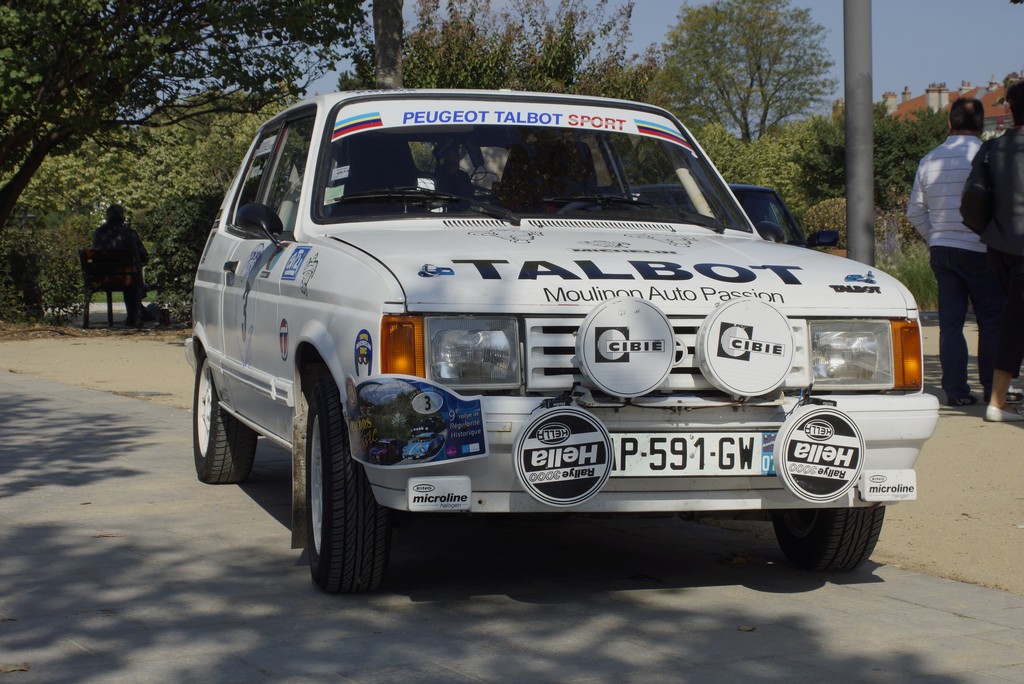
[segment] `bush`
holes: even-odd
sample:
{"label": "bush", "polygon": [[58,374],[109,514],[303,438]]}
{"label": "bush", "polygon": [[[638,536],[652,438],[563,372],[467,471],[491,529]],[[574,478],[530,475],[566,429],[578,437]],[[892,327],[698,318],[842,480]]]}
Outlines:
{"label": "bush", "polygon": [[804,215],[803,221],[805,232],[809,234],[821,230],[836,230],[839,234],[839,241],[835,248],[847,250],[846,210],[846,198],[831,198],[820,202],[808,208]]}
{"label": "bush", "polygon": [[[934,310],[937,305],[937,285],[930,267],[927,247],[913,226],[905,217],[906,195],[898,200],[895,208],[876,212],[874,218],[875,259],[878,267],[901,281],[913,294],[921,310]],[[804,217],[804,227],[807,232],[829,229],[839,231],[838,249],[847,249],[846,198],[833,198],[818,203],[809,208]]]}
{"label": "bush", "polygon": [[172,320],[191,324],[194,277],[209,233],[214,224],[221,201],[222,194],[186,195],[169,201],[140,217],[136,228],[149,246],[150,261],[146,271],[147,279],[156,285],[157,297],[161,307],[169,310]]}
{"label": "bush", "polygon": [[913,294],[920,310],[935,310],[937,306],[937,284],[930,266],[930,257],[927,245],[910,222],[905,217],[907,195],[897,199],[895,208],[888,210],[877,212],[875,218],[875,252],[876,262],[881,269],[900,280]]}
{"label": "bush", "polygon": [[88,217],[51,218],[42,220],[33,219],[16,227],[11,225],[0,234],[0,314],[0,320],[15,322],[45,322],[58,325],[65,324],[82,313],[84,307],[82,275],[77,251],[90,243],[91,226]]}
{"label": "bush", "polygon": [[41,264],[39,283],[46,322],[58,325],[64,325],[82,313],[84,309],[84,286],[78,250],[91,244],[91,233],[94,228],[89,217],[74,216],[59,223],[47,231],[48,238],[40,248]]}
{"label": "bush", "polygon": [[42,305],[38,282],[39,276],[39,261],[34,234],[26,230],[12,226],[0,233],[0,321],[16,322],[39,321],[42,317]]}

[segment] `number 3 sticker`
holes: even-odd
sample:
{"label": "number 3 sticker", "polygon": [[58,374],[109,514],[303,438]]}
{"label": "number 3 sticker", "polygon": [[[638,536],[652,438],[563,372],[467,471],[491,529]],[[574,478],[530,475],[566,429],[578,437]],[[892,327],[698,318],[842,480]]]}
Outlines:
{"label": "number 3 sticker", "polygon": [[411,404],[414,410],[421,414],[429,414],[437,412],[441,408],[442,400],[440,396],[434,392],[426,391],[417,395],[412,399]]}

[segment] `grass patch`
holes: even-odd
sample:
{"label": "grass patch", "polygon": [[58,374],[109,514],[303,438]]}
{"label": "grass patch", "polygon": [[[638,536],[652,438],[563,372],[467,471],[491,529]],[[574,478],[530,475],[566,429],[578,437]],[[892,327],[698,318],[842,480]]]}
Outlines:
{"label": "grass patch", "polygon": [[938,304],[938,296],[937,283],[930,265],[928,247],[922,243],[914,243],[878,258],[878,267],[895,277],[909,289],[914,296],[921,311],[936,311]]}

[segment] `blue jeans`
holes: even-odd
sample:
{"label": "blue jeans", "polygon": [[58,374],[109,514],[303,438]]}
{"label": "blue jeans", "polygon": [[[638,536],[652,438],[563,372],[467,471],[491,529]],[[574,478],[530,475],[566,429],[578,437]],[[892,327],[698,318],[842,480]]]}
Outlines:
{"label": "blue jeans", "polygon": [[930,252],[930,264],[938,283],[939,351],[942,374],[941,385],[948,399],[966,398],[971,390],[968,380],[968,349],[963,330],[969,302],[973,307],[978,328],[978,367],[980,383],[987,399],[991,388],[993,367],[1006,297],[985,253],[949,247],[931,247]]}

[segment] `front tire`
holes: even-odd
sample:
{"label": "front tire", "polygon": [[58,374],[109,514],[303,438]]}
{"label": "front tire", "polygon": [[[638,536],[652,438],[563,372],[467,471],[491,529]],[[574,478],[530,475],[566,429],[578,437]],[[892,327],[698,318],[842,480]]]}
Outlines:
{"label": "front tire", "polygon": [[257,435],[253,430],[239,421],[220,406],[218,394],[209,362],[205,356],[201,356],[195,380],[193,408],[193,440],[195,467],[198,479],[206,484],[236,484],[244,481],[251,472],[256,450]]}
{"label": "front tire", "polygon": [[875,548],[884,521],[885,509],[882,505],[869,508],[849,508],[796,510],[773,514],[772,518],[774,530],[779,546],[788,559],[799,568],[815,571],[850,571],[867,561]]}
{"label": "front tire", "polygon": [[356,593],[376,590],[383,581],[389,560],[391,521],[390,510],[377,503],[363,467],[351,457],[339,390],[330,375],[319,378],[313,389],[307,423],[306,457],[308,550],[311,574],[316,585],[327,593]]}

